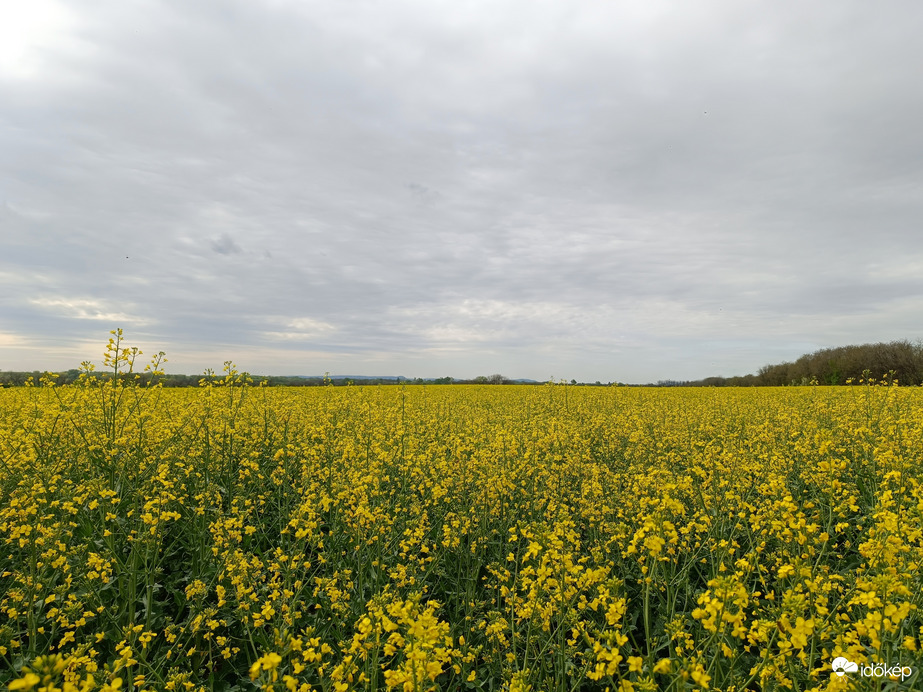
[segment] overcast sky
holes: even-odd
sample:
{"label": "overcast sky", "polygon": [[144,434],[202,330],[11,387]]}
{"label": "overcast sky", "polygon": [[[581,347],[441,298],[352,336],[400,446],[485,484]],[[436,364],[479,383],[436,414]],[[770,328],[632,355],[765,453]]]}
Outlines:
{"label": "overcast sky", "polygon": [[633,382],[741,374],[827,346],[923,338],[923,5],[917,0],[871,3],[864,1],[443,1],[32,0],[5,4],[0,21],[0,369],[67,369],[101,357],[110,328],[123,327],[129,344],[168,354],[168,371],[195,374],[233,359],[241,369],[263,374],[344,374],[471,377],[477,375]]}

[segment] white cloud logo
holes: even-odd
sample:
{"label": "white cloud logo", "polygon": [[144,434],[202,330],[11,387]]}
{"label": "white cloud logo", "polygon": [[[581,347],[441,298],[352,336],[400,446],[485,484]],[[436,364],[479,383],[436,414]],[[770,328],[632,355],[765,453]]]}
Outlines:
{"label": "white cloud logo", "polygon": [[899,665],[893,666],[883,663],[877,663],[860,666],[856,663],[850,661],[844,657],[837,657],[832,661],[831,666],[833,671],[838,677],[842,677],[847,673],[858,673],[861,677],[878,678],[889,678],[893,680],[900,679],[902,682],[913,675],[913,671],[912,667]]}
{"label": "white cloud logo", "polygon": [[851,673],[858,672],[859,669],[858,664],[850,661],[844,657],[839,657],[834,659],[831,665],[833,670],[837,676],[841,677],[847,673]]}

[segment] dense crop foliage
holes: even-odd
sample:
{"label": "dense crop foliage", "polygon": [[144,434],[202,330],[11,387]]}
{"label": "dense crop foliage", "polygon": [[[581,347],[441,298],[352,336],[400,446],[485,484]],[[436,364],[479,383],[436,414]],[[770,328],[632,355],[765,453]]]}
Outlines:
{"label": "dense crop foliage", "polygon": [[509,386],[263,388],[249,385],[229,366],[223,379],[190,391],[142,387],[115,375],[133,356],[115,346],[108,359],[114,377],[69,385],[0,390],[0,680],[14,689],[114,690],[283,689],[513,690],[860,689],[913,688],[918,674],[901,683],[830,674],[834,657],[919,667],[923,492],[923,392],[913,388],[653,389]]}

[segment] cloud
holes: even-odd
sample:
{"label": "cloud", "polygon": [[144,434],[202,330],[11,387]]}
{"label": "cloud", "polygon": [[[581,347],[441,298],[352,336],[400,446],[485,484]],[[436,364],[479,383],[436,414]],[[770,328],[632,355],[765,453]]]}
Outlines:
{"label": "cloud", "polygon": [[332,324],[306,317],[301,317],[293,319],[281,319],[284,323],[284,330],[261,332],[264,338],[276,341],[295,341],[299,342],[314,341],[321,338],[328,339],[338,329]]}
{"label": "cloud", "polygon": [[[195,2],[43,4],[41,17],[27,9],[0,52],[0,241],[0,315],[3,333],[32,342],[104,343],[110,327],[129,324],[141,340],[188,355],[170,364],[192,372],[216,365],[209,352],[246,356],[249,371],[387,368],[403,374],[468,376],[499,371],[511,376],[640,381],[746,372],[817,346],[923,336],[915,316],[923,304],[923,243],[916,229],[923,207],[923,100],[913,67],[923,61],[923,16],[907,1],[874,11],[855,1],[806,6],[792,3],[418,2],[414,3]],[[57,366],[62,353],[37,349],[34,367]]]}
{"label": "cloud", "polygon": [[228,234],[222,234],[219,238],[211,240],[210,248],[216,253],[226,255],[237,254],[242,252],[242,250]]}
{"label": "cloud", "polygon": [[437,202],[441,197],[439,192],[419,183],[408,183],[406,186],[413,197],[421,204],[427,205]]}
{"label": "cloud", "polygon": [[129,313],[121,312],[114,310],[97,300],[91,299],[49,298],[35,298],[29,302],[40,309],[47,310],[58,317],[70,319],[102,321],[111,324],[131,323],[136,324],[146,324],[149,320],[142,316],[134,316]]}
{"label": "cloud", "polygon": [[26,341],[19,335],[0,332],[0,347],[21,347],[26,345]]}

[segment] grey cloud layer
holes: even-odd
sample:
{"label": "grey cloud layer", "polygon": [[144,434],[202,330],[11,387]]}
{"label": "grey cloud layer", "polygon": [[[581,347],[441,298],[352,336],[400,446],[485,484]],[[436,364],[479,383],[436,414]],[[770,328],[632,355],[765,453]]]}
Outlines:
{"label": "grey cloud layer", "polygon": [[13,367],[43,367],[51,357],[22,343],[101,343],[116,321],[143,342],[180,354],[178,369],[192,371],[234,355],[252,372],[339,371],[463,376],[498,371],[517,376],[639,381],[751,371],[766,362],[822,345],[921,336],[923,245],[916,228],[923,204],[923,91],[917,85],[923,12],[913,1],[871,8],[866,3],[442,3],[151,2],[71,4],[70,29],[40,55],[42,67],[30,78],[0,73],[0,234],[0,355]]}

